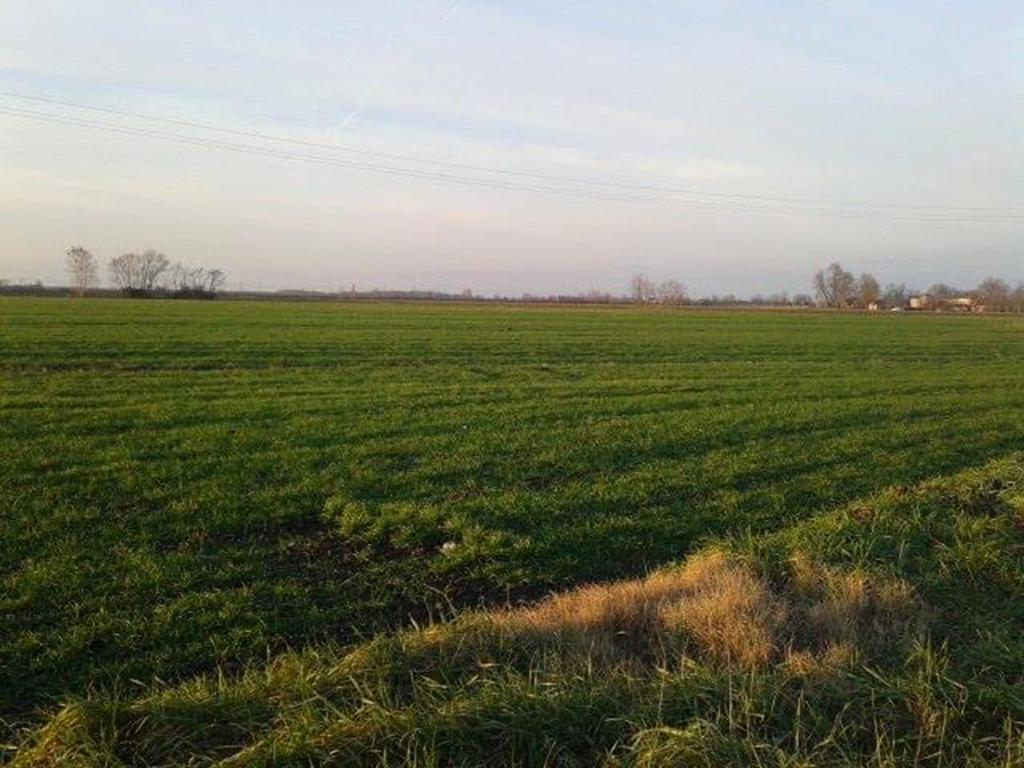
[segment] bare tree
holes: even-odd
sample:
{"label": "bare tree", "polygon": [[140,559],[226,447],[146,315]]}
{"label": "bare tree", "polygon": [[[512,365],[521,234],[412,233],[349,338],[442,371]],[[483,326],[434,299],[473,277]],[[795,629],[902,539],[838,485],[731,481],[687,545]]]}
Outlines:
{"label": "bare tree", "polygon": [[811,295],[804,293],[798,293],[792,297],[792,305],[800,307],[813,307],[814,303],[814,299]]}
{"label": "bare tree", "polygon": [[852,274],[843,270],[841,266],[837,263],[833,263],[829,268],[828,272],[832,285],[837,307],[842,308],[848,308],[853,302],[855,296],[856,286],[855,280]]}
{"label": "bare tree", "polygon": [[653,301],[657,298],[657,292],[654,282],[642,274],[636,274],[631,278],[630,285],[630,294],[633,301],[639,303],[645,303]]}
{"label": "bare tree", "polygon": [[141,253],[141,266],[142,288],[146,293],[152,293],[159,285],[160,278],[170,265],[168,258],[163,254],[151,249]]}
{"label": "bare tree", "polygon": [[126,254],[111,259],[108,266],[111,280],[117,288],[126,294],[132,290],[133,282],[133,274],[134,254]]}
{"label": "bare tree", "polygon": [[687,299],[687,294],[685,286],[677,280],[670,279],[662,282],[657,289],[657,298],[661,303],[674,306],[680,306],[686,303]]}
{"label": "bare tree", "polygon": [[1009,308],[1010,300],[1011,288],[1004,280],[993,277],[988,277],[979,284],[977,291],[986,308],[997,311],[1004,311]]}
{"label": "bare tree", "polygon": [[126,296],[149,296],[160,286],[160,280],[170,267],[170,263],[166,255],[150,249],[140,254],[132,252],[124,254],[111,260],[109,267],[113,282]]}
{"label": "bare tree", "polygon": [[901,308],[905,306],[908,300],[909,292],[905,284],[888,283],[881,297],[881,301],[885,306],[890,308],[899,307]]}
{"label": "bare tree", "polygon": [[213,294],[220,290],[226,282],[227,278],[225,273],[220,268],[206,271],[206,288],[209,293]]}
{"label": "bare tree", "polygon": [[165,279],[165,287],[175,296],[185,298],[212,298],[226,281],[226,276],[221,269],[208,269],[201,267],[189,267],[176,262],[167,269]]}
{"label": "bare tree", "polygon": [[1017,312],[1024,312],[1024,283],[1019,283],[1010,298],[1011,310]]}
{"label": "bare tree", "polygon": [[91,289],[96,287],[98,283],[98,265],[96,257],[82,246],[72,246],[66,253],[66,269],[70,277],[73,294],[80,297],[85,295]]}
{"label": "bare tree", "polygon": [[190,270],[180,263],[175,263],[166,271],[166,283],[168,288],[175,293],[180,293],[189,289],[191,281]]}
{"label": "bare tree", "polygon": [[856,280],[852,274],[844,270],[839,263],[833,262],[824,270],[819,270],[813,277],[812,282],[819,305],[843,309],[851,306],[856,293]]}
{"label": "bare tree", "polygon": [[867,308],[874,304],[878,303],[881,297],[881,288],[876,278],[872,275],[868,273],[862,273],[858,279],[857,285],[858,303],[863,308]]}
{"label": "bare tree", "polygon": [[814,275],[812,279],[812,283],[817,303],[822,306],[833,306],[834,300],[832,291],[824,270],[819,269]]}

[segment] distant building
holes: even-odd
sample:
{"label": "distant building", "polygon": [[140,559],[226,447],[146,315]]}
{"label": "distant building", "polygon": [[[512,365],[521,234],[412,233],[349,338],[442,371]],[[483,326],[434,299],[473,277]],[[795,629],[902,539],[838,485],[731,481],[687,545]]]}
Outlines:
{"label": "distant building", "polygon": [[867,306],[867,310],[872,312],[876,312],[880,310],[880,304],[877,302],[870,302]]}
{"label": "distant building", "polygon": [[914,296],[909,299],[908,308],[912,310],[924,310],[966,312],[984,312],[984,307],[974,296],[968,295],[941,297],[937,297],[927,294],[923,294],[918,296]]}

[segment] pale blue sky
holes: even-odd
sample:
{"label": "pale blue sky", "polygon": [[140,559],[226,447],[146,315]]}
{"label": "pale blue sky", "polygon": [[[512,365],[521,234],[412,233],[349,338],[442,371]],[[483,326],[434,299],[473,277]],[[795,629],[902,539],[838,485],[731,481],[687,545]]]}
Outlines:
{"label": "pale blue sky", "polygon": [[[0,277],[62,281],[62,250],[79,241],[105,259],[127,250],[156,246],[177,260],[225,268],[235,286],[474,288],[482,292],[624,290],[633,271],[681,279],[695,292],[802,291],[812,270],[833,258],[887,280],[973,283],[990,272],[1024,281],[1024,4],[1013,2],[791,2],[757,3],[448,0],[145,2],[0,0],[0,90],[314,143],[315,147],[0,96]],[[427,159],[621,186],[601,187],[424,163]],[[387,175],[352,166],[351,162],[382,164],[429,178]],[[348,153],[323,144],[407,156],[398,159]],[[486,186],[438,180],[437,175],[489,180]],[[626,184],[687,190],[687,194],[644,192]],[[172,133],[173,140],[137,135],[141,128]],[[209,146],[210,139],[235,145],[233,152]],[[316,154],[315,163],[300,162],[295,154]]]}

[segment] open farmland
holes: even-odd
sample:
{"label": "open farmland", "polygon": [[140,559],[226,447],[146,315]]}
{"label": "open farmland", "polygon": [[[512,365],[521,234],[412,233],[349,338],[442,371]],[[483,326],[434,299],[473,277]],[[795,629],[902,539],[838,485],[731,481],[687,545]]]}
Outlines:
{"label": "open farmland", "polygon": [[0,312],[0,714],[9,732],[40,722],[43,708],[94,689],[180,679],[221,668],[229,672],[286,650],[329,641],[346,645],[382,631],[478,605],[523,600],[585,582],[637,576],[685,556],[711,537],[776,532],[857,499],[984,464],[1019,449],[1024,437],[1024,320],[1013,317],[697,311],[450,305],[1,299]]}

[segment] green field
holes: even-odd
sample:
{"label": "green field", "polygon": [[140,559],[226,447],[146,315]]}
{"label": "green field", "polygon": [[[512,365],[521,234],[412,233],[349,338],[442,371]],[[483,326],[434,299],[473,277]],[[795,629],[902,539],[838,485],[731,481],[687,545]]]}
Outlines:
{"label": "green field", "polygon": [[[581,583],[639,576],[685,557],[714,538],[783,549],[846,504],[1006,458],[1024,445],[1024,317],[959,316],[389,304],[22,299],[0,298],[0,687],[0,741],[18,742],[61,703],[87,696],[142,696],[159,680],[172,685],[198,674],[251,669],[286,651],[328,645],[336,655],[378,632],[451,617],[467,608],[530,600]],[[879,540],[844,542],[822,558],[870,564],[894,556]],[[1010,562],[991,599],[1022,598],[1020,564]],[[1020,554],[1010,511],[993,558]],[[1011,687],[999,704],[1010,718],[1024,711],[1024,693]],[[1008,672],[1024,671],[1024,649],[1007,646]],[[473,764],[473,756],[438,755],[437,764]],[[964,548],[968,532],[951,531],[944,546]],[[1019,605],[1006,626],[1024,631]],[[933,603],[952,590],[944,581]]]}

